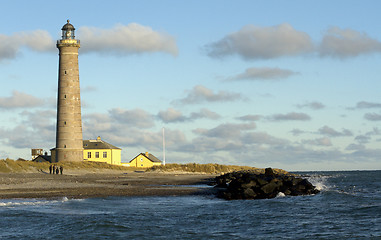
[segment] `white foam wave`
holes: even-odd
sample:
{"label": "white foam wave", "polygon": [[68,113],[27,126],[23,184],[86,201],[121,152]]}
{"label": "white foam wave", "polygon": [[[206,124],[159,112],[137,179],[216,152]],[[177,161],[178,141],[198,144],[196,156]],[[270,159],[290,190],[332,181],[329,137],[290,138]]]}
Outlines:
{"label": "white foam wave", "polygon": [[283,192],[279,192],[276,197],[278,198],[279,197],[285,197],[286,196]]}
{"label": "white foam wave", "polygon": [[51,200],[31,199],[12,199],[4,200],[0,201],[0,207],[8,207],[27,206],[39,206],[57,203],[61,203],[71,201],[79,201],[83,199],[77,199],[73,200],[66,198],[68,197],[63,197],[62,199],[55,200]]}
{"label": "white foam wave", "polygon": [[8,207],[25,206],[33,206],[44,205],[52,202],[50,201],[46,201],[28,200],[13,200],[11,201],[4,201],[0,202],[0,207]]}
{"label": "white foam wave", "polygon": [[328,176],[320,175],[311,175],[311,176],[307,178],[310,183],[315,186],[317,190],[321,191],[328,190],[330,188],[327,184],[327,182]]}

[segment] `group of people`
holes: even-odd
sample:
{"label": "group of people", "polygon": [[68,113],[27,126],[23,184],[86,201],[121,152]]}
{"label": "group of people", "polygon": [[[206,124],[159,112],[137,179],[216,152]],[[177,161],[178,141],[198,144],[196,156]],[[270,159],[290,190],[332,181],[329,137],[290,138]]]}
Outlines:
{"label": "group of people", "polygon": [[63,168],[62,166],[50,165],[49,170],[51,175],[52,174],[63,174]]}

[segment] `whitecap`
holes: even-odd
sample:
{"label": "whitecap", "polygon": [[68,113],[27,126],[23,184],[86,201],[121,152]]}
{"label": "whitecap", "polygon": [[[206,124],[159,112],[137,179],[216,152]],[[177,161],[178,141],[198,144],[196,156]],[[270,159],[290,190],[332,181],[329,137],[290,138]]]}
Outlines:
{"label": "whitecap", "polygon": [[313,175],[309,177],[308,178],[309,182],[314,186],[315,186],[317,190],[322,191],[329,189],[329,186],[327,186],[327,182],[328,176],[318,175]]}
{"label": "whitecap", "polygon": [[39,200],[21,200],[13,199],[15,200],[6,201],[8,200],[0,202],[0,207],[9,207],[26,206],[36,206],[48,204],[52,202],[52,201],[45,200],[47,201]]}
{"label": "whitecap", "polygon": [[279,192],[276,197],[285,197],[286,196],[283,192]]}

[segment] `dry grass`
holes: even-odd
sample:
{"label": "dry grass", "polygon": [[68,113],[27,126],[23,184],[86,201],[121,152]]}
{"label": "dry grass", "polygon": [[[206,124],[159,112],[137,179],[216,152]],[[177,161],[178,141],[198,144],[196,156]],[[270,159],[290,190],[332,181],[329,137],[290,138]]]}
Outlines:
{"label": "dry grass", "polygon": [[[41,163],[32,161],[20,160],[2,159],[0,162],[0,173],[13,173],[32,172],[36,172],[41,170],[48,171],[49,167],[52,163],[46,162]],[[56,163],[56,165],[61,166],[66,170],[84,170],[88,171],[107,170],[117,170],[124,171],[128,170],[133,171],[137,169],[135,168],[122,166],[112,165],[106,163],[94,162],[87,162],[64,162]]]}
{"label": "dry grass", "polygon": [[[195,163],[181,164],[167,164],[146,169],[131,167],[112,165],[106,163],[86,161],[82,162],[64,162],[56,163],[56,165],[61,166],[66,170],[81,170],[89,172],[95,172],[105,170],[128,171],[133,171],[140,170],[154,172],[166,172],[170,173],[172,172],[195,173],[220,174],[236,171],[243,171],[241,170],[251,171],[257,173],[264,173],[264,168],[258,168],[245,166],[210,164],[199,164]],[[31,161],[21,160],[2,159],[0,162],[0,173],[18,173],[29,172],[48,171],[49,167],[51,163],[47,162],[41,163]],[[288,173],[281,169],[273,169],[275,173]]]}
{"label": "dry grass", "polygon": [[[187,164],[167,164],[164,166],[155,166],[146,170],[148,171],[171,172],[185,172],[200,173],[217,174],[221,174],[235,171],[239,171],[243,170],[250,171],[257,173],[264,173],[264,168],[258,168],[246,166],[229,165],[211,164],[205,164],[189,163]],[[273,169],[275,173],[288,173],[281,169]]]}

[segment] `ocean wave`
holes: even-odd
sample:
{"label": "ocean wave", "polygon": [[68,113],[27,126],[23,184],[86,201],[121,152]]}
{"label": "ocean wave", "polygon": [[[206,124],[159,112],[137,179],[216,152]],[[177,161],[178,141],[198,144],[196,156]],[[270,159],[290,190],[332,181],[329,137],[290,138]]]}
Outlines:
{"label": "ocean wave", "polygon": [[31,199],[12,199],[0,200],[0,207],[8,207],[27,206],[39,206],[52,204],[57,203],[61,203],[71,201],[80,201],[84,199],[69,199],[66,197],[64,197],[60,199],[51,200]]}
{"label": "ocean wave", "polygon": [[320,191],[325,191],[330,189],[333,187],[328,185],[328,180],[329,176],[325,175],[312,175],[308,177],[307,176],[308,181],[313,185]]}

